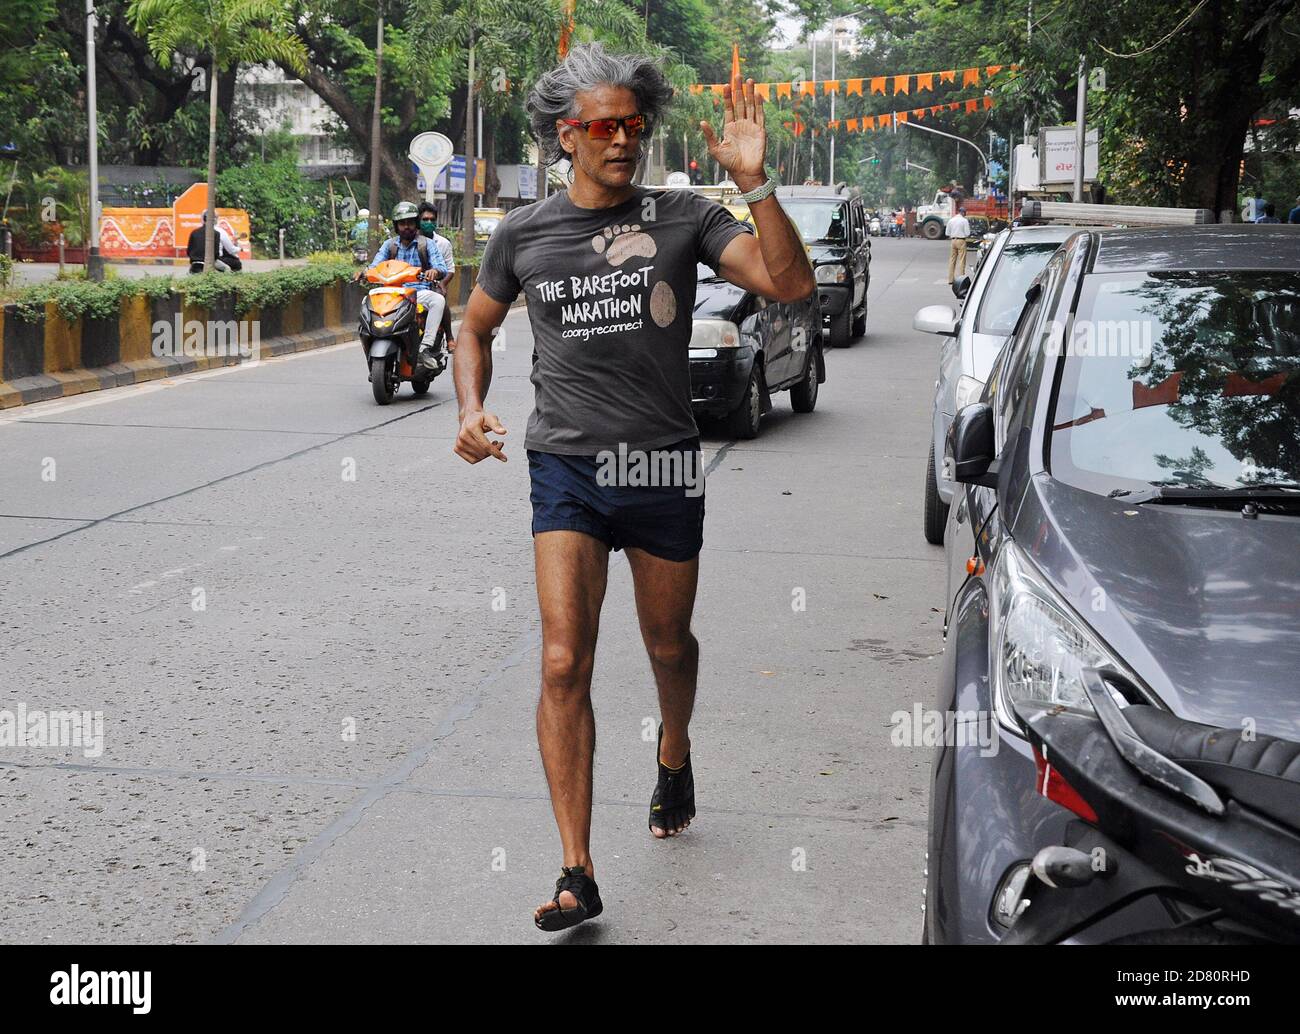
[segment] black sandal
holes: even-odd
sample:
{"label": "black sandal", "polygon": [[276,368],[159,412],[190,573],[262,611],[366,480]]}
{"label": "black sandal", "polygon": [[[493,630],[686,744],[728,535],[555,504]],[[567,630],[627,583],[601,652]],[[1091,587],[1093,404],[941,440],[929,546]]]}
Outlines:
{"label": "black sandal", "polygon": [[652,832],[657,828],[667,832],[677,827],[684,827],[684,821],[695,817],[694,783],[689,751],[681,767],[674,769],[666,767],[659,759],[659,746],[662,740],[662,722],[659,727],[656,751],[658,779],[651,803],[648,827]]}
{"label": "black sandal", "polygon": [[[562,876],[556,881],[556,892],[553,898],[556,908],[542,913],[535,921],[536,927],[547,932],[555,932],[570,928],[601,914],[603,907],[596,882],[586,874],[584,866],[562,867]],[[558,902],[562,891],[569,891],[577,899],[577,905],[570,909],[563,909]]]}

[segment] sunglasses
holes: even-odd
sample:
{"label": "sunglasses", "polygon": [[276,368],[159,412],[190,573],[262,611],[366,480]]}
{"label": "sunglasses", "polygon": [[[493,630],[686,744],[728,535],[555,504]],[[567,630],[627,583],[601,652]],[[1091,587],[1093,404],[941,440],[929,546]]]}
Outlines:
{"label": "sunglasses", "polygon": [[639,136],[646,127],[646,118],[642,113],[618,118],[608,118],[585,121],[567,118],[559,120],[567,125],[581,128],[586,131],[589,139],[612,139],[621,125],[629,137]]}

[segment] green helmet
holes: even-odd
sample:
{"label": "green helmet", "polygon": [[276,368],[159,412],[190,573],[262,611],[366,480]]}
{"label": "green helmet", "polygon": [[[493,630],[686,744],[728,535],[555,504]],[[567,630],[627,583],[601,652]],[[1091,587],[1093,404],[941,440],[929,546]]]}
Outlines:
{"label": "green helmet", "polygon": [[393,223],[408,219],[418,220],[419,213],[415,205],[408,201],[402,201],[397,204],[393,210],[391,218]]}

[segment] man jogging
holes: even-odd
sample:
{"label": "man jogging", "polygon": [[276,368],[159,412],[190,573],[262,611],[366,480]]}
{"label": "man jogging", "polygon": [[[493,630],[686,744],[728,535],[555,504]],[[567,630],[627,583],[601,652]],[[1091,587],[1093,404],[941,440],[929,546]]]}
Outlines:
{"label": "man jogging", "polygon": [[[804,299],[816,286],[801,239],[772,194],[776,184],[764,167],[766,137],[762,101],[737,78],[724,89],[724,125],[720,140],[708,123],[700,124],[708,150],[748,199],[758,237],[721,207],[689,189],[647,189],[632,183],[644,140],[650,136],[673,92],[653,59],[610,53],[594,44],[573,48],[563,63],[540,79],[526,103],[532,130],[549,162],[569,157],[573,184],[543,201],[510,211],[490,239],[458,334],[454,372],[461,424],[454,451],[471,464],[491,457],[505,462],[502,422],[484,406],[491,375],[491,337],[520,291],[526,292],[533,335],[535,406],[524,437],[531,477],[535,566],[543,636],[538,738],[563,852],[563,869],[553,899],[537,908],[533,920],[542,930],[564,930],[602,911],[589,844],[595,735],[590,686],[610,549],[624,549],[632,573],[638,618],[658,692],[662,720],[648,826],[656,838],[679,834],[696,814],[688,728],[696,689],[698,643],[690,631],[705,513],[699,467],[699,441],[691,407],[688,351],[699,261],[747,290],[784,303]],[[649,461],[650,470],[677,470],[676,483],[610,475],[613,456]]]}

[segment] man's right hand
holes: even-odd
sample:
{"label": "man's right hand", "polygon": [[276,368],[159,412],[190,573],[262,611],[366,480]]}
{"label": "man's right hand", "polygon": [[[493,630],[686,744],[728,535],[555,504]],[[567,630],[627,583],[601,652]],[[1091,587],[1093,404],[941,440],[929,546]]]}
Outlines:
{"label": "man's right hand", "polygon": [[503,462],[507,461],[501,442],[488,439],[488,432],[505,435],[507,431],[494,414],[479,410],[467,411],[462,421],[453,452],[471,464],[492,456]]}

